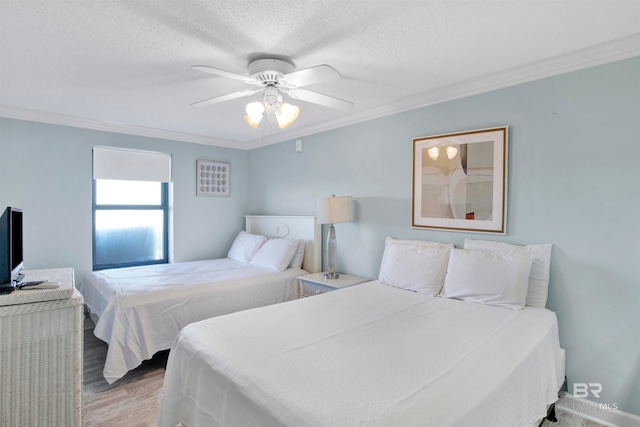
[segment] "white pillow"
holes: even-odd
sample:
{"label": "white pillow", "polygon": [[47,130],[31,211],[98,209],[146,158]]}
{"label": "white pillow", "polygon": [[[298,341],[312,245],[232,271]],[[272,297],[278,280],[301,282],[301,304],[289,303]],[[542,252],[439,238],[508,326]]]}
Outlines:
{"label": "white pillow", "polygon": [[291,261],[298,247],[298,240],[279,238],[268,240],[261,246],[251,261],[251,265],[258,267],[266,267],[280,272],[285,270]]}
{"label": "white pillow", "polygon": [[526,305],[539,308],[545,308],[548,294],[550,263],[552,244],[545,244],[522,246],[501,242],[465,239],[464,249],[491,251],[506,253],[514,251],[521,253],[532,255],[534,258],[529,277],[528,289]]}
{"label": "white pillow", "polygon": [[527,292],[529,274],[533,258],[529,255],[516,252],[505,253],[459,249],[453,249],[450,255],[443,293],[447,297],[513,309],[522,309],[525,304]]}
{"label": "white pillow", "polygon": [[228,257],[242,262],[249,263],[255,254],[265,241],[267,240],[265,236],[251,234],[241,230],[236,237],[228,253]]}
{"label": "white pillow", "polygon": [[305,242],[303,239],[299,239],[301,240],[298,240],[298,245],[295,253],[289,265],[290,268],[301,268],[303,263],[305,250]]}
{"label": "white pillow", "polygon": [[396,287],[414,291],[432,296],[437,296],[443,286],[450,254],[453,245],[433,242],[413,240],[401,240],[387,237],[385,241],[385,247],[381,263],[378,280],[386,284]]}

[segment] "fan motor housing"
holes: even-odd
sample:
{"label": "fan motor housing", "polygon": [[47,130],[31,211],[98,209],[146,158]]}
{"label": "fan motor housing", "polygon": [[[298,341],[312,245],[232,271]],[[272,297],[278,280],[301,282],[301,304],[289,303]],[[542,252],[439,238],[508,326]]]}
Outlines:
{"label": "fan motor housing", "polygon": [[249,72],[251,77],[263,82],[263,84],[276,84],[282,76],[290,73],[294,71],[294,66],[289,62],[277,59],[260,59],[254,61],[249,64]]}

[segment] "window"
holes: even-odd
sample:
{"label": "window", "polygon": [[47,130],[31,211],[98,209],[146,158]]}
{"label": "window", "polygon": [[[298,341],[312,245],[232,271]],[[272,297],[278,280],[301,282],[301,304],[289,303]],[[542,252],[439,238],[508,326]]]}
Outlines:
{"label": "window", "polygon": [[[168,184],[162,174],[158,175],[157,168],[150,174],[140,173],[161,155],[169,159],[168,155],[127,150],[94,147],[93,214],[93,270],[163,263],[168,263],[168,231],[169,227],[168,212]],[[152,156],[150,161],[144,156],[148,154]]]}
{"label": "window", "polygon": [[138,181],[110,180],[94,180],[93,230],[94,234],[93,270],[108,268],[141,265],[168,262],[168,224],[167,183]]}

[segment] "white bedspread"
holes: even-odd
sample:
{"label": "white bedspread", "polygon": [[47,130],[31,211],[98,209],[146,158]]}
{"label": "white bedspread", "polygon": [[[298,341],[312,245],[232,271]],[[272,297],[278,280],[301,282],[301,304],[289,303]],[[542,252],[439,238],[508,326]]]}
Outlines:
{"label": "white bedspread", "polygon": [[108,343],[108,350],[103,374],[108,383],[112,383],[160,350],[169,349],[179,331],[185,326],[193,322],[237,311],[296,299],[298,294],[296,277],[306,272],[301,269],[288,269],[283,272],[276,272],[270,269],[254,267],[228,258],[220,259],[98,271],[87,275],[79,289],[91,311],[99,316],[94,332],[97,337]]}
{"label": "white bedspread", "polygon": [[529,427],[546,414],[546,405],[555,401],[564,376],[564,352],[559,346],[557,322],[554,312],[543,309],[528,308],[518,311],[449,299],[429,297],[376,282],[371,282],[342,290],[287,303],[233,314],[192,324],[180,333],[171,351],[161,398],[159,426],[173,426],[182,421],[187,427],[210,426],[454,426]]}

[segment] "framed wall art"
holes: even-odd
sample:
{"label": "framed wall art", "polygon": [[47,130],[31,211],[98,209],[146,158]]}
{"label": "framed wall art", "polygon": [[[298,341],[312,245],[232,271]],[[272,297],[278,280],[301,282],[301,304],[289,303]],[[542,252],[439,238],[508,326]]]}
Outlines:
{"label": "framed wall art", "polygon": [[412,218],[412,227],[458,231],[506,234],[507,161],[508,127],[493,128],[424,137],[413,139]]}
{"label": "framed wall art", "polygon": [[230,163],[208,160],[198,159],[196,166],[196,196],[213,196],[222,197],[229,196],[230,192]]}

